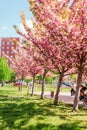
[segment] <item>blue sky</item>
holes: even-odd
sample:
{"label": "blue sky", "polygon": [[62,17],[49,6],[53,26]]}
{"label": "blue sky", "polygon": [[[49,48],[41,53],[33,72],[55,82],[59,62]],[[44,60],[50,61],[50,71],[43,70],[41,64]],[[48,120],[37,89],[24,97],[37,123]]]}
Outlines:
{"label": "blue sky", "polygon": [[0,37],[14,37],[19,36],[16,32],[14,28],[13,27],[14,23],[15,24],[19,26],[21,18],[20,20],[20,12],[23,11],[24,11],[28,20],[32,17],[32,15],[30,11],[29,10],[29,5],[27,0],[0,0]]}
{"label": "blue sky", "polygon": [[[21,21],[20,16],[20,12],[23,11],[25,12],[27,19],[27,21],[28,19],[29,21],[32,16],[31,12],[29,11],[29,7],[28,0],[0,0],[0,37],[19,37],[19,35],[18,35],[13,27],[14,24],[18,25],[19,27],[20,23],[20,19]],[[71,3],[75,0],[71,0],[70,4]]]}

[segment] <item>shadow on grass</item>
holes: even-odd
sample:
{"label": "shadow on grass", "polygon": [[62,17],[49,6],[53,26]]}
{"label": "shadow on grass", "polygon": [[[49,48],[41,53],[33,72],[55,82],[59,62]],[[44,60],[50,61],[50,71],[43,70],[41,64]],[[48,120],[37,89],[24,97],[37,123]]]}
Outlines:
{"label": "shadow on grass", "polygon": [[[0,129],[3,130],[5,129],[6,130],[6,129],[11,130],[9,129],[14,130],[21,130],[22,128],[22,127],[26,126],[27,127],[25,128],[24,129],[24,130],[27,129],[28,126],[25,125],[28,124],[29,126],[29,122],[31,118],[32,120],[34,116],[39,116],[37,115],[42,116],[53,115],[54,113],[55,112],[51,112],[47,107],[44,107],[40,105],[42,101],[39,101],[41,100],[36,98],[36,99],[31,98],[33,99],[17,98],[0,98],[0,123],[1,121],[0,125]],[[38,120],[42,120],[44,119],[40,119]],[[30,126],[29,128],[30,129]]]}
{"label": "shadow on grass", "polygon": [[58,126],[58,130],[81,130],[81,128],[79,128],[79,123],[81,122],[74,122],[70,123],[71,122],[67,123],[62,123],[62,124]]}
{"label": "shadow on grass", "polygon": [[[78,122],[75,122],[71,123],[62,123],[62,124],[58,126],[59,125],[55,125],[43,123],[44,124],[40,123],[39,123],[35,125],[31,125],[27,128],[24,129],[27,130],[81,130],[81,128],[79,128],[79,123],[81,122],[76,123]],[[83,130],[85,127],[82,128],[82,129]]]}
{"label": "shadow on grass", "polygon": [[[44,123],[38,123],[40,122],[44,120],[45,120],[45,118],[50,116],[53,117],[57,116],[61,119],[63,120],[67,119],[67,114],[63,112],[70,110],[70,108],[63,104],[61,104],[57,106],[52,105],[51,102],[53,102],[45,99],[43,100],[45,101],[40,100],[37,96],[35,99],[35,97],[33,98],[4,98],[0,98],[0,130],[70,130],[80,130],[78,124],[80,123],[75,122],[73,123],[69,122],[68,124],[66,123],[59,125],[52,125],[49,121],[49,125],[47,122],[47,124],[43,122]],[[31,126],[30,121],[31,119],[33,123]],[[59,110],[60,113],[54,112],[58,110]],[[36,125],[35,123],[36,120]],[[62,115],[61,113],[62,111]],[[35,117],[37,118],[34,118]]]}

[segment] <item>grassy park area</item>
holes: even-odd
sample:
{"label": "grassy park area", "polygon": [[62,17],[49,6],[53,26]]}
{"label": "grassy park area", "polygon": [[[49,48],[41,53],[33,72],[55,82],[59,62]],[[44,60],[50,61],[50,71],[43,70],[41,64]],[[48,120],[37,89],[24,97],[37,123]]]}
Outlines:
{"label": "grassy park area", "polygon": [[[21,1],[16,0],[9,3],[2,1],[1,4],[0,31],[0,72],[0,130],[87,130],[87,0],[28,0],[28,6],[26,6],[25,0]],[[27,13],[26,7],[29,12]],[[21,17],[19,21],[19,16]],[[17,14],[20,12],[20,15]]]}
{"label": "grassy park area", "polygon": [[7,85],[5,87],[1,88],[0,89],[0,130],[86,130],[87,128],[87,110],[81,107],[80,108],[78,113],[73,113],[72,110],[72,106],[67,104],[66,106],[64,103],[60,102],[60,104],[56,106],[53,105],[53,103],[52,99],[47,99],[41,100],[39,96],[37,96],[31,97],[30,95],[26,95],[26,87],[23,92],[18,92],[18,89],[19,88]]}
{"label": "grassy park area", "polygon": [[[56,86],[53,84],[45,84],[45,91],[56,91]],[[69,87],[61,87],[61,92],[70,92],[71,88]],[[41,84],[36,84],[35,87],[35,91],[41,91]]]}
{"label": "grassy park area", "polygon": [[[16,96],[20,97],[21,96],[25,96],[27,92],[27,87],[23,87],[23,92],[21,93],[18,92],[18,87],[17,86],[13,87],[13,84],[8,84],[10,85],[6,84],[5,87],[1,87],[0,90],[0,96]],[[45,91],[47,92],[54,91],[55,93],[56,89],[56,86],[55,88],[54,84],[45,84]],[[34,91],[37,92],[41,92],[41,84],[35,84],[35,86]],[[70,92],[71,88],[70,90],[70,87],[61,87],[61,92]],[[31,93],[31,88],[30,91]]]}

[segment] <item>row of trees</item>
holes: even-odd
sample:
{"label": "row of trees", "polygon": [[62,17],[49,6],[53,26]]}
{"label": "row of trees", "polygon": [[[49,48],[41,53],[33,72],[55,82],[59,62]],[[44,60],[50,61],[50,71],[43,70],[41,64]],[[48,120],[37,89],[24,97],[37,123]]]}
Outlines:
{"label": "row of trees", "polygon": [[[21,55],[17,54],[17,57],[19,56],[20,60],[19,59],[15,59],[18,60],[18,65],[21,64],[19,68],[24,68],[24,70],[23,74],[27,75],[27,71],[33,78],[34,81],[35,77],[35,76],[38,72],[42,73],[43,77],[42,86],[42,92],[41,96],[43,99],[44,91],[44,79],[46,75],[49,71],[59,74],[58,83],[54,100],[54,104],[57,105],[58,102],[60,89],[64,76],[72,74],[77,74],[77,78],[76,93],[74,101],[73,110],[76,111],[78,110],[78,103],[79,99],[80,87],[82,80],[86,80],[87,62],[87,10],[87,4],[86,0],[74,0],[72,4],[70,4],[70,0],[57,1],[55,0],[29,0],[30,6],[30,8],[34,15],[34,17],[32,21],[33,25],[33,26],[32,30],[27,24],[25,15],[22,11],[21,16],[21,21],[23,25],[26,32],[25,34],[18,29],[17,26],[14,26],[18,34],[19,34],[24,38],[26,42],[26,47],[25,45],[24,50],[25,52]],[[18,75],[19,73],[19,69],[17,71]],[[32,91],[32,96],[33,94],[33,89]],[[14,65],[16,62],[15,60]]]}
{"label": "row of trees", "polygon": [[[28,46],[26,45],[22,47],[19,42],[19,48],[17,50],[13,50],[15,55],[15,58],[13,59],[9,57],[6,55],[4,56],[6,56],[9,61],[10,59],[12,69],[14,70],[18,79],[22,81],[26,78],[28,78],[32,77],[33,84],[32,87],[32,94],[31,94],[33,97],[34,93],[34,89],[35,79],[37,75],[41,75],[42,85],[41,99],[45,98],[44,97],[44,84],[45,76],[47,75],[48,71],[47,67],[45,67],[46,65],[44,67],[44,62],[42,58],[40,57],[39,56],[37,51],[36,53],[36,49],[35,46],[31,46],[33,45],[28,43]],[[20,87],[19,86],[19,91],[22,91],[22,83]]]}

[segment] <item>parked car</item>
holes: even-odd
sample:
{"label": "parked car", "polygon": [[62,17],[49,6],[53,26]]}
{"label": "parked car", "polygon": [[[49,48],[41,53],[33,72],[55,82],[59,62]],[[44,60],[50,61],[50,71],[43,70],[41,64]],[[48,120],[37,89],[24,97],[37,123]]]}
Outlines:
{"label": "parked car", "polygon": [[62,85],[64,87],[71,87],[73,85],[71,83],[67,82],[63,82]]}
{"label": "parked car", "polygon": [[23,81],[24,82],[17,81],[12,85],[15,86],[21,86],[22,85],[26,87],[27,85],[27,83]]}
{"label": "parked car", "polygon": [[12,85],[15,86],[20,86],[22,84],[18,82],[16,82]]}

